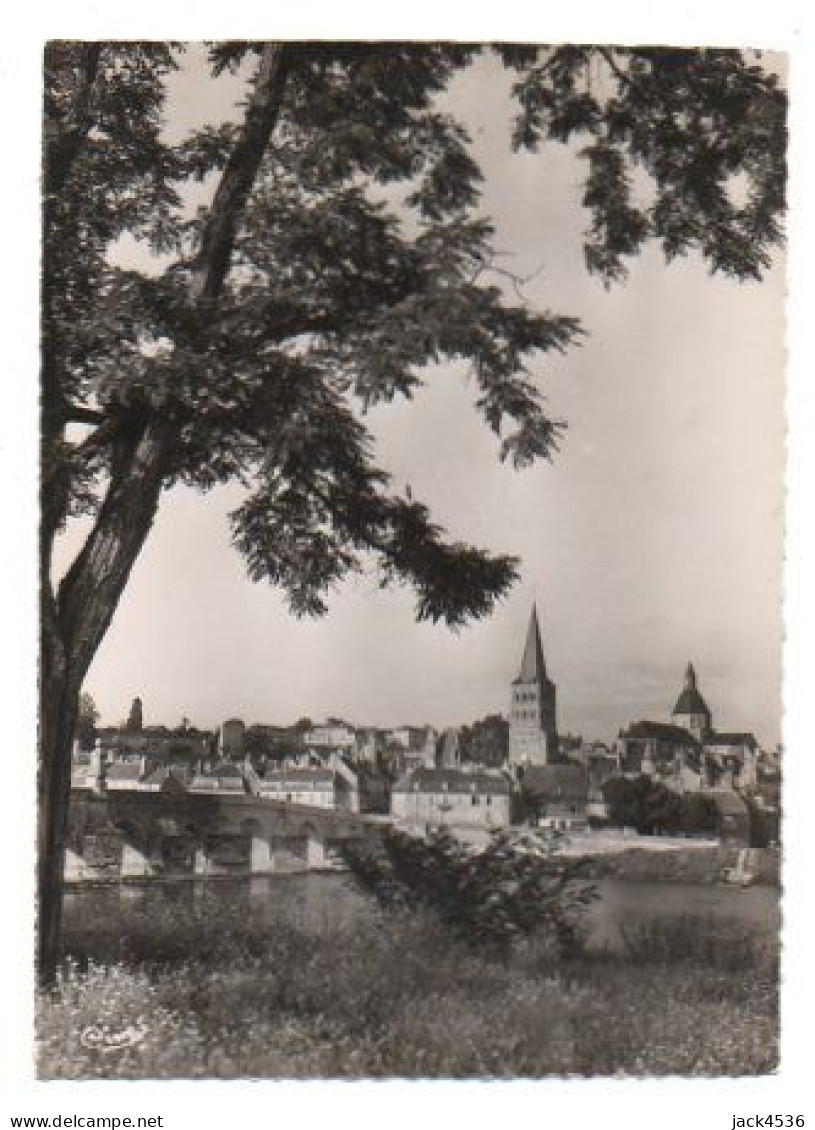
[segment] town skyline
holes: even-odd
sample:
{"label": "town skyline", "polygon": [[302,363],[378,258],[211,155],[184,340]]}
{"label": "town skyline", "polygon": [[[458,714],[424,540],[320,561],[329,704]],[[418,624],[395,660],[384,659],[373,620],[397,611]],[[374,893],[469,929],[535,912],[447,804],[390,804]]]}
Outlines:
{"label": "town skyline", "polygon": [[[431,727],[440,733],[474,723],[485,717],[498,715],[508,722],[512,712],[509,707],[487,711],[476,717],[440,720],[413,715],[409,718],[379,718],[375,721],[367,717],[359,717],[336,711],[308,710],[294,718],[266,717],[245,717],[237,713],[227,713],[218,718],[208,717],[202,727],[198,724],[204,720],[182,713],[177,720],[152,717],[147,702],[137,691],[128,705],[130,716],[137,701],[139,705],[139,717],[144,710],[144,725],[148,731],[151,727],[169,729],[189,726],[206,731],[218,732],[227,721],[237,720],[249,726],[266,726],[290,729],[307,720],[315,726],[323,724],[343,724],[357,730],[373,729],[385,731],[406,727],[415,728]],[[632,722],[644,720],[671,722],[673,713],[673,704],[688,670],[695,667],[691,658],[683,671],[682,680],[677,679],[676,690],[667,707],[658,706],[649,712],[644,711],[621,722],[614,732],[603,735],[583,733],[582,729],[558,724],[560,736],[581,738],[585,741],[613,741]],[[128,728],[127,712],[115,718],[99,716],[98,723],[100,728]],[[729,720],[721,718],[713,708],[712,714],[714,721],[725,724],[713,728],[726,732],[753,732],[753,728],[728,725]],[[532,605],[533,619],[537,613],[537,605]],[[771,749],[767,742],[763,748]]]}

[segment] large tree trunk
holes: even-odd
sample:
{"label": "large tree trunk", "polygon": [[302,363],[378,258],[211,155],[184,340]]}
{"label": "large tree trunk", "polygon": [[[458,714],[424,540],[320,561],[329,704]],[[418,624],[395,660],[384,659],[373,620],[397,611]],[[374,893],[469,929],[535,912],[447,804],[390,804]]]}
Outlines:
{"label": "large tree trunk", "polygon": [[53,982],[58,959],[62,909],[62,890],[69,811],[71,760],[74,727],[76,720],[79,690],[69,676],[64,661],[64,651],[59,640],[43,639],[40,678],[40,742],[43,755],[40,760],[38,787],[38,900],[37,965],[40,982],[45,987]]}
{"label": "large tree trunk", "polygon": [[38,787],[38,903],[38,976],[43,987],[52,984],[58,963],[66,838],[69,818],[71,758],[80,691],[88,668],[105,633],[157,511],[172,429],[166,421],[152,420],[129,440],[89,538],[60,586],[56,601],[53,597],[49,577],[41,580],[40,759]]}
{"label": "large tree trunk", "polygon": [[[45,349],[43,380],[43,521],[41,556],[40,760],[38,790],[39,868],[38,976],[43,987],[53,983],[59,957],[65,851],[69,814],[72,741],[78,713],[78,698],[86,672],[107,629],[155,515],[173,439],[173,426],[159,415],[139,420],[131,415],[128,428],[122,435],[113,419],[107,421],[117,436],[112,478],[94,528],[54,598],[50,575],[51,540],[65,509],[48,473],[50,451],[59,451],[65,407]],[[283,101],[292,49],[284,44],[267,44],[263,49],[241,131],[217,189],[202,235],[199,254],[191,272],[190,300],[203,313],[219,298],[228,269],[239,220],[252,188]],[[89,50],[84,55],[84,79],[76,110],[77,125],[70,137],[51,139],[47,165],[47,191],[56,192],[62,186],[87,133],[88,105],[99,64],[99,51]]]}

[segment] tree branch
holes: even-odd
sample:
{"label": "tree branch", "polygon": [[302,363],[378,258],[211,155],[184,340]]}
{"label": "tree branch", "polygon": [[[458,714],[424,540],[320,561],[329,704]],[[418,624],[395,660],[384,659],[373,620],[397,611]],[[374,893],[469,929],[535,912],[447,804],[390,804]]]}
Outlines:
{"label": "tree branch", "polygon": [[614,75],[627,87],[644,95],[648,95],[648,91],[636,80],[618,66],[615,60],[611,49],[603,47],[597,47],[598,54],[603,58]]}
{"label": "tree branch", "polygon": [[[174,438],[174,424],[166,417],[155,414],[142,419],[103,422],[82,446],[86,452],[119,435],[122,443],[114,463],[110,485],[87,540],[60,585],[57,600],[59,624],[70,667],[82,677],[105,634],[131,570],[154,519]],[[193,302],[196,306],[218,298],[229,266],[238,220],[255,179],[268,141],[280,113],[287,71],[284,45],[272,44],[265,46],[242,128],[218,187],[206,224],[190,287]]]}
{"label": "tree branch", "polygon": [[81,423],[99,425],[103,424],[108,421],[109,417],[103,411],[72,404],[65,404],[64,419],[66,423]]}
{"label": "tree branch", "polygon": [[213,300],[219,295],[228,270],[236,235],[237,223],[253,185],[270,137],[279,117],[288,74],[290,49],[283,44],[267,44],[263,50],[256,78],[254,91],[247,107],[243,128],[223,173],[212,203],[202,236],[200,250],[193,268],[191,291],[194,300]]}

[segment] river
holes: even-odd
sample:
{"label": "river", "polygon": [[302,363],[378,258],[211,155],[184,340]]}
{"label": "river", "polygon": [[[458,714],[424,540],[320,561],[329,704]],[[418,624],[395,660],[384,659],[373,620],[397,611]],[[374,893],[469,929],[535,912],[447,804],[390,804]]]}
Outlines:
{"label": "river", "polygon": [[[301,874],[162,883],[77,887],[68,890],[65,909],[66,927],[69,933],[72,921],[117,918],[128,907],[146,909],[164,903],[193,905],[202,896],[222,904],[248,903],[254,911],[272,919],[284,914],[287,919],[299,919],[305,924],[330,926],[354,920],[368,906],[362,896],[349,887],[348,880],[340,874],[311,872]],[[745,926],[777,932],[780,927],[779,889],[770,886],[734,887],[685,883],[605,879],[594,883],[600,896],[587,913],[590,939],[596,944],[614,944],[619,941],[619,925],[634,918],[685,914],[721,917],[743,922]]]}

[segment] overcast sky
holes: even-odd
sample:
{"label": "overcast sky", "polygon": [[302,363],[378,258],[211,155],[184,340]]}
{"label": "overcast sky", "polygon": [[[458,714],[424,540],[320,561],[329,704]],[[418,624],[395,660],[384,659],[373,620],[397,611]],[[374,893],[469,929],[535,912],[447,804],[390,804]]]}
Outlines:
{"label": "overcast sky", "polygon": [[[666,266],[654,248],[633,262],[629,282],[608,292],[583,270],[580,235],[586,219],[579,206],[581,168],[570,151],[555,146],[536,156],[509,152],[506,77],[483,66],[458,81],[450,101],[467,121],[486,177],[482,208],[496,223],[503,265],[529,280],[524,291],[533,306],[580,316],[590,337],[565,357],[543,358],[534,365],[554,415],[568,420],[568,432],[556,461],[519,473],[499,464],[495,440],[472,410],[475,395],[463,369],[448,365],[427,372],[427,389],[411,404],[389,405],[370,414],[382,462],[454,535],[521,558],[522,579],[490,619],[459,632],[415,623],[410,592],[381,592],[374,577],[358,579],[334,593],[327,618],[316,622],[294,620],[275,589],[251,583],[229,542],[226,515],[241,496],[228,488],[203,498],[183,489],[164,496],[158,519],[86,682],[106,723],[122,720],[135,694],[143,696],[146,722],[217,724],[228,716],[275,723],[337,715],[361,724],[462,723],[506,708],[533,600],[538,602],[549,675],[558,685],[560,730],[608,740],[633,719],[668,717],[691,659],[718,729],[751,730],[768,746],[779,740],[782,631],[784,268],[780,260],[760,286],[712,278],[697,258]],[[228,114],[235,89],[203,82],[194,65],[173,82],[172,128]],[[76,547],[76,534],[60,547],[63,562]]]}

